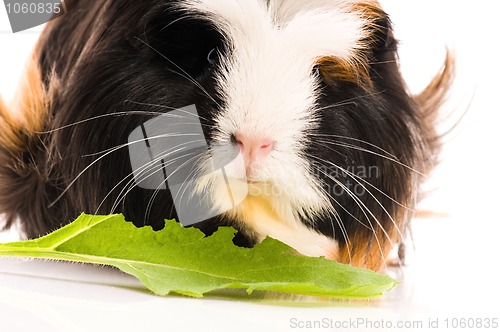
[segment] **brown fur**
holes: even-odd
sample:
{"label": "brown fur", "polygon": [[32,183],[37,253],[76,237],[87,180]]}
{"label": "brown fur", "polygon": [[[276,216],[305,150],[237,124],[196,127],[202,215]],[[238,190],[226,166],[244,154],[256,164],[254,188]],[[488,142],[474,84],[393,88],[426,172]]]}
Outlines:
{"label": "brown fur", "polygon": [[332,85],[338,80],[351,83],[364,87],[371,84],[371,80],[365,64],[347,61],[338,58],[330,57],[323,57],[316,62],[319,67],[319,72],[326,83]]}
{"label": "brown fur", "polygon": [[[379,1],[373,1],[366,0],[362,1],[358,1],[351,5],[352,11],[356,11],[362,14],[362,16],[366,18],[369,22],[376,22],[382,17],[384,12],[381,7]],[[378,28],[376,24],[374,24],[369,28]]]}
{"label": "brown fur", "polygon": [[12,152],[17,152],[24,151],[26,147],[26,142],[37,133],[43,130],[45,126],[48,106],[48,99],[41,80],[41,74],[35,59],[30,59],[27,64],[25,71],[14,99],[9,109],[4,103],[0,104],[0,145]]}
{"label": "brown fur", "polygon": [[428,174],[438,162],[437,156],[441,148],[442,135],[436,133],[436,126],[440,119],[440,113],[437,111],[441,110],[447,99],[449,91],[455,76],[455,56],[448,49],[445,60],[439,74],[435,76],[431,82],[420,94],[415,97],[416,102],[423,115],[425,126],[426,147],[431,151],[431,153],[435,158],[428,160],[427,164],[424,168],[424,174]]}

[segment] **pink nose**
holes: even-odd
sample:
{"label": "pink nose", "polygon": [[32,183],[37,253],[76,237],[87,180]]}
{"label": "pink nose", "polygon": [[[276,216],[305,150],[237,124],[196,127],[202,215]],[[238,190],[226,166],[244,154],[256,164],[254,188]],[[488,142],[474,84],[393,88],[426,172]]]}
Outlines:
{"label": "pink nose", "polygon": [[260,159],[267,157],[273,150],[275,146],[275,142],[271,139],[266,137],[262,138],[249,137],[245,135],[240,134],[236,134],[232,137],[234,142],[239,145],[241,153],[243,154],[244,158],[248,163],[252,163]]}

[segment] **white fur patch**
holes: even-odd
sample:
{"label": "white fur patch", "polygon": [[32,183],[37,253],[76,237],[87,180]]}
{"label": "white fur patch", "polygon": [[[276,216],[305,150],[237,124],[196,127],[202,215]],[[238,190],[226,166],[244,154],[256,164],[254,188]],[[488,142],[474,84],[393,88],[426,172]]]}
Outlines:
{"label": "white fur patch", "polygon": [[[216,119],[217,134],[211,139],[221,144],[229,144],[231,134],[239,133],[249,137],[267,137],[276,142],[274,151],[262,161],[251,177],[279,191],[271,194],[250,193],[241,205],[228,212],[263,237],[269,235],[293,246],[303,253],[315,256],[328,255],[337,249],[335,241],[308,229],[299,221],[320,216],[332,207],[328,197],[311,171],[311,165],[304,154],[306,134],[317,126],[316,103],[318,95],[318,78],[312,69],[322,57],[335,57],[349,62],[356,56],[365,36],[366,18],[350,9],[356,1],[314,0],[189,0],[186,5],[186,9],[207,17],[223,32],[229,44],[228,56],[223,59],[217,80],[220,95],[225,101],[226,107]],[[218,192],[227,192],[227,184],[219,179],[211,178],[199,185],[213,194],[214,205],[220,207],[222,212],[228,209],[227,195],[217,195]],[[228,178],[241,178],[242,170],[234,166],[226,168]]]}

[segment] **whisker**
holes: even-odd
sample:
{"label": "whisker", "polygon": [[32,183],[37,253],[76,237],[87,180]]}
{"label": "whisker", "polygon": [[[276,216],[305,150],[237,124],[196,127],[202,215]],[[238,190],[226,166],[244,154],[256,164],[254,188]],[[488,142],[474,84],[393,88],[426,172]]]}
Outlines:
{"label": "whisker", "polygon": [[337,179],[333,177],[329,174],[322,171],[319,168],[318,170],[333,181],[343,189],[353,200],[358,206],[365,217],[370,226],[368,229],[372,230],[380,252],[383,257],[383,251],[381,243],[376,233],[375,228],[371,220],[371,217],[375,221],[377,225],[381,228],[388,240],[391,245],[393,245],[392,241],[378,219],[368,207],[364,204],[362,200],[358,197],[347,187],[341,182]]}
{"label": "whisker", "polygon": [[[147,172],[150,173],[147,176],[139,178],[138,182],[140,182],[151,177],[155,175],[156,172],[163,171],[164,167],[169,165],[182,158],[189,155],[189,154],[180,155],[175,158],[170,158],[169,162],[160,164],[161,165],[154,165],[164,160],[171,155],[180,152],[185,149],[178,147],[192,143],[190,142],[188,143],[178,144],[176,147],[166,151],[162,154],[149,161],[136,170],[136,175],[132,174],[133,177],[138,177]],[[133,186],[128,190],[126,185],[119,194],[118,198],[127,196],[134,187]],[[115,210],[117,205],[121,202],[122,199],[118,199],[116,203],[113,204],[113,210]],[[160,187],[165,183],[163,182],[158,186]],[[197,153],[196,151],[192,153]],[[152,164],[154,167],[152,168]]]}
{"label": "whisker", "polygon": [[[335,167],[349,175],[355,177],[377,191],[384,196],[396,204],[405,209],[413,213],[417,212],[413,209],[403,204],[384,192],[380,189],[358,175],[343,168],[329,161],[322,159],[321,161],[329,164]],[[312,158],[314,158],[318,159],[319,158],[311,155]]]}
{"label": "whisker", "polygon": [[[187,153],[183,155],[173,159],[169,160],[169,162],[165,163],[165,159],[169,155],[161,155],[162,158],[160,159],[162,162],[159,166],[158,172],[164,172],[166,166],[168,166],[173,163],[178,159],[184,158],[190,155],[195,155],[190,158],[177,167],[172,173],[166,176],[164,180],[160,183],[154,191],[150,199],[146,208],[145,215],[145,220],[148,220],[153,207],[153,204],[156,198],[162,189],[161,187],[167,183],[171,176],[172,176],[184,166],[191,162],[201,155],[196,151],[191,152],[193,153]],[[175,204],[175,199],[177,196],[174,199],[174,206]]]}
{"label": "whisker", "polygon": [[[398,225],[392,216],[387,210],[383,204],[377,199],[374,194],[358,180],[358,176],[351,172],[333,163],[323,159],[315,157],[318,160],[324,163],[327,163],[335,167],[340,170],[347,175],[362,187],[362,189],[366,191],[375,201],[382,209],[384,213],[388,216],[398,233],[401,238],[403,238],[403,235]],[[383,228],[381,227],[383,229],[384,233],[390,241],[389,236]],[[370,183],[369,182],[365,180],[366,183]],[[397,200],[391,199],[395,202]],[[383,191],[378,190],[381,192]],[[388,195],[385,196],[389,197]],[[402,204],[399,205],[403,206]],[[371,186],[374,187],[376,186]]]}
{"label": "whisker", "polygon": [[[350,238],[346,228],[342,221],[338,212],[336,209],[332,209],[333,214],[333,218],[338,225],[341,231],[341,233],[343,237],[346,242],[346,244],[351,244]],[[326,192],[326,195],[341,208],[350,215],[354,219],[358,219],[355,217],[348,211],[328,192]],[[335,231],[333,221],[330,221],[331,224],[333,232],[332,237],[335,238]],[[351,261],[351,255],[349,246],[347,246],[348,254]]]}
{"label": "whisker", "polygon": [[[115,117],[135,115],[160,116],[166,116],[170,113],[161,112],[159,111],[147,110],[149,111],[141,110],[129,110],[125,111],[119,112],[114,112],[106,114],[102,114],[78,121],[62,126],[50,130],[42,131],[38,131],[34,134],[40,135],[49,134],[66,129],[72,127],[80,125],[85,123],[110,117]],[[124,102],[132,103],[143,106],[154,107],[176,111],[184,111],[181,109],[164,105],[147,103],[143,103],[129,100],[125,100]],[[207,118],[196,115],[197,118],[207,121],[209,121]],[[207,125],[200,122],[201,126],[207,126]],[[191,116],[195,114],[187,113]],[[192,124],[198,124],[197,122]],[[174,116],[170,114],[169,116]]]}
{"label": "whisker", "polygon": [[[112,193],[113,192],[120,187],[120,185],[126,181],[130,178],[132,180],[128,180],[128,182],[124,185],[124,189],[134,184],[135,183],[134,176],[133,172],[127,175],[121,180],[110,190],[108,192],[97,207],[94,213],[97,216],[98,212]],[[115,204],[116,200],[115,200],[109,213],[113,213],[116,209]],[[118,195],[119,198],[121,194],[121,191]]]}
{"label": "whisker", "polygon": [[[137,170],[136,169],[136,174],[132,173],[129,174],[123,179],[110,191],[106,197],[109,197],[110,194],[119,187],[120,183],[123,183],[126,179],[131,178],[124,186],[118,194],[117,197],[113,203],[111,209],[112,212],[116,211],[118,207],[123,201],[130,192],[135,188],[139,186],[137,183],[145,180],[156,175],[158,173],[163,171],[165,165],[153,165],[162,159],[157,160],[153,160],[146,163]],[[161,187],[164,182],[160,182],[159,187]],[[106,198],[104,198],[103,203]]]}
{"label": "whisker", "polygon": [[187,18],[188,16],[186,15],[184,15],[170,22],[161,29],[160,32],[162,32],[166,29],[170,27],[170,26]]}
{"label": "whisker", "polygon": [[[179,198],[181,202],[188,188],[188,183],[189,185],[190,181],[186,181],[181,184],[181,188],[179,189],[183,189],[180,192],[181,194]],[[188,175],[188,180],[192,175],[192,179],[196,178],[196,175],[202,170],[198,168],[193,168]],[[196,158],[200,159],[200,155],[199,154],[194,156],[185,163],[187,163],[192,161]],[[179,192],[177,192],[175,197],[173,197],[173,201],[176,203]],[[169,177],[175,173],[175,171],[169,176]]]}
{"label": "whisker", "polygon": [[[187,114],[191,116],[195,115],[191,113],[190,113],[185,110],[184,110],[181,108],[175,108],[159,104],[148,103],[142,102],[138,102],[126,99],[125,102],[133,103],[141,106],[154,107],[162,108],[166,108],[172,110],[182,111]],[[208,119],[199,115],[200,114],[196,114],[196,117],[203,120],[208,121]],[[165,113],[160,113],[163,114],[167,114]]]}
{"label": "whisker", "polygon": [[[136,185],[134,185],[136,182],[135,178],[140,176],[145,173],[152,170],[149,166],[153,165],[160,160],[156,158],[151,160],[132,172],[127,175],[113,187],[103,199],[97,209],[98,211],[110,195],[114,191],[124,182],[129,178],[131,179],[125,184],[123,188],[118,195],[118,197],[113,204],[111,210],[112,214],[116,210],[119,203],[120,203],[121,199],[119,199],[122,195],[124,191],[126,191],[129,186],[132,190]],[[154,176],[154,172],[147,176],[140,178],[138,182],[140,182],[140,180],[144,180],[152,176]],[[129,193],[130,191],[126,192]]]}
{"label": "whisker", "polygon": [[[159,193],[162,189],[161,187],[168,182],[169,178],[173,175],[185,165],[199,155],[195,152],[191,153],[196,155],[195,156],[190,158],[189,160],[184,162],[183,164],[179,166],[170,174],[165,178],[155,190],[147,205],[145,217],[146,220],[149,219],[149,215],[152,209],[154,201]],[[160,170],[163,171],[165,167],[169,165],[169,163],[165,164],[160,165]],[[183,158],[189,155],[190,154],[186,154],[179,158]],[[174,198],[174,202],[175,204],[175,200]]]}
{"label": "whisker", "polygon": [[[363,213],[366,219],[369,221],[369,216],[364,212],[366,211],[370,212],[368,208],[364,204],[354,193],[339,180],[327,173],[319,169],[318,170],[318,171],[330,179],[335,182],[335,184],[340,186],[341,189],[345,191],[348,195],[348,196],[352,198],[355,203],[356,203]],[[357,218],[351,214],[350,215],[355,218],[355,220],[368,229],[374,230],[373,226],[370,222],[370,226],[367,225]]]}
{"label": "whisker", "polygon": [[[314,133],[310,135],[316,137],[333,138],[344,139],[349,140],[367,145],[376,149],[384,153],[388,156],[397,160],[398,160],[398,157],[377,145],[376,145],[365,140],[358,139],[351,137],[339,135]],[[357,148],[359,146],[353,145]],[[332,141],[335,142],[339,142],[337,141]]]}
{"label": "whisker", "polygon": [[[334,211],[334,215],[333,216],[341,231],[341,233],[345,241],[348,254],[349,258],[349,263],[353,262],[352,261],[352,257],[350,248],[351,242],[349,235],[346,228],[341,219],[340,216],[337,211]],[[329,196],[340,206],[339,202],[334,199],[333,196],[328,193]],[[333,229],[333,220],[331,223]]]}
{"label": "whisker", "polygon": [[[118,116],[139,115],[159,115],[166,114],[162,112],[146,111],[133,110],[133,111],[114,112],[112,113],[104,114],[92,117],[82,120],[66,125],[60,127],[45,131],[39,131],[34,133],[41,135],[44,134],[50,134],[59,131],[88,122],[97,120],[102,119],[108,117]],[[172,108],[174,110],[176,109]]]}
{"label": "whisker", "polygon": [[84,168],[68,185],[56,199],[49,204],[49,208],[55,205],[68,191],[76,182],[81,176],[97,163],[104,158],[115,152],[116,152],[131,145],[149,140],[160,137],[168,137],[170,136],[175,137],[175,134],[164,134],[166,135],[161,135],[149,138],[141,139],[114,147],[104,153],[99,157]]}
{"label": "whisker", "polygon": [[369,65],[387,64],[396,63],[398,62],[395,60],[386,60],[388,61],[383,61],[369,62]]}
{"label": "whisker", "polygon": [[385,93],[385,91],[378,91],[376,92],[368,93],[363,95],[347,99],[344,100],[333,104],[318,108],[315,108],[315,111],[322,111],[327,109],[339,107],[344,106],[351,104],[357,106],[356,101],[359,100],[369,97],[371,97]]}
{"label": "whisker", "polygon": [[[138,141],[129,142],[119,146],[117,146],[121,148],[125,147],[129,147],[130,145],[142,142],[149,141],[156,139],[172,137],[177,137],[175,138],[186,136],[184,137],[188,137],[192,136],[195,137],[199,137],[199,134],[195,133],[194,134],[186,133],[171,133],[167,134],[163,134],[154,136],[149,136],[143,139],[137,140]],[[115,145],[115,147],[103,150],[95,153],[82,155],[82,157],[92,157],[97,156],[108,153],[109,152],[116,152],[117,147]],[[181,145],[196,143],[206,143],[206,141],[200,139],[198,140],[190,140],[189,143],[184,143]]]}
{"label": "whisker", "polygon": [[326,140],[317,143],[320,143],[327,148],[333,150],[331,151],[336,151],[330,147],[324,144],[327,144],[334,145],[350,149],[354,149],[359,151],[368,153],[395,163],[425,178],[429,178],[428,177],[427,175],[396,159],[389,157],[385,156],[382,154],[354,145],[338,142],[330,140]]}

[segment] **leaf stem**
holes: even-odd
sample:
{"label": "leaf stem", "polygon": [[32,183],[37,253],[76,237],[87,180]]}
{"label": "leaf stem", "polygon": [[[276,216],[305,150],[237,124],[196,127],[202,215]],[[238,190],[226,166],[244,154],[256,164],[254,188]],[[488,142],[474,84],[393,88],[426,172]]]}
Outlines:
{"label": "leaf stem", "polygon": [[58,252],[51,249],[43,248],[26,248],[14,246],[9,246],[9,244],[0,244],[0,257],[23,257],[39,259],[44,259],[85,263],[109,265],[110,264],[104,261],[101,257],[84,255],[79,254],[67,253]]}

